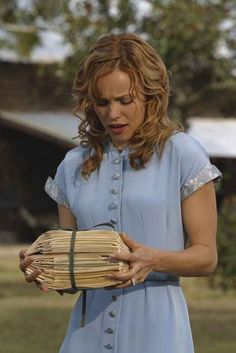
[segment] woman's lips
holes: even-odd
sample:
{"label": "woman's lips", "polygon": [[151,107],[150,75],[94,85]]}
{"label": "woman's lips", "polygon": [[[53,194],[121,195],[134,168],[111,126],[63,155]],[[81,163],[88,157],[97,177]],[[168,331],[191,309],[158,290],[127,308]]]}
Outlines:
{"label": "woman's lips", "polygon": [[127,124],[112,124],[108,126],[109,130],[113,133],[118,135],[123,133],[127,126]]}

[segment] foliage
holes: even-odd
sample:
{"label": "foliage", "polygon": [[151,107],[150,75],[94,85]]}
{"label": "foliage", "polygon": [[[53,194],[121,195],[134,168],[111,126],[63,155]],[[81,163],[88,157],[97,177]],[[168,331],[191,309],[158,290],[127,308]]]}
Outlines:
{"label": "foliage", "polygon": [[[14,0],[2,0],[0,12],[0,19],[3,24],[16,24],[22,26],[31,26],[32,30],[31,35],[18,35],[16,50],[25,56],[30,56],[30,51],[39,41],[34,30],[38,31],[50,29],[60,33],[65,43],[72,48],[72,55],[63,62],[59,64],[55,73],[63,79],[66,83],[71,82],[79,62],[93,44],[98,37],[108,32],[117,32],[130,31],[142,34],[157,50],[163,58],[172,78],[171,113],[178,119],[184,120],[188,115],[223,115],[228,116],[236,113],[235,97],[236,87],[232,73],[235,69],[236,43],[235,39],[236,7],[234,0],[151,0],[145,2],[150,11],[137,10],[143,1],[125,0],[32,0],[27,2]],[[219,47],[224,49],[228,55],[221,55]]]}
{"label": "foliage", "polygon": [[[223,57],[218,54],[220,44],[224,45],[234,51],[236,46],[231,43],[231,29],[219,30],[226,19],[232,18],[232,7],[233,3],[229,1],[190,1],[180,0],[176,1],[154,0],[152,2],[153,6],[151,15],[144,17],[141,26],[141,30],[147,33],[152,45],[156,48],[165,59],[167,66],[171,71],[173,79],[172,82],[173,86],[174,104],[177,108],[177,113],[184,117],[195,114],[208,114],[206,105],[209,99],[214,107],[212,100],[218,90],[226,89],[232,80],[231,73],[235,63],[230,57]],[[199,111],[199,105],[203,106],[202,111]]]}
{"label": "foliage", "polygon": [[221,209],[218,220],[218,243],[219,261],[218,268],[216,272],[214,280],[215,284],[218,284],[225,290],[232,288],[236,289],[236,231],[236,194],[227,198],[224,202]]}

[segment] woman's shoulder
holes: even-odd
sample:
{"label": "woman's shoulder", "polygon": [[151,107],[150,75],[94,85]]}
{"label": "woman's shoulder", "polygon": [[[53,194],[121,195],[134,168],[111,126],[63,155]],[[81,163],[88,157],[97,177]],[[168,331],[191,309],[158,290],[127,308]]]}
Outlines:
{"label": "woman's shoulder", "polygon": [[88,148],[83,147],[79,145],[74,148],[73,148],[66,153],[65,156],[65,160],[68,161],[75,159],[81,158],[85,158],[88,153]]}
{"label": "woman's shoulder", "polygon": [[67,175],[74,175],[78,169],[82,166],[83,162],[88,158],[89,154],[89,149],[81,146],[76,146],[76,147],[68,151],[65,155],[63,159],[58,167],[58,169],[63,169],[66,176]]}
{"label": "woman's shoulder", "polygon": [[186,155],[187,154],[203,153],[203,154],[207,155],[207,153],[203,146],[193,137],[184,132],[178,132],[170,136],[166,143],[167,150],[168,149],[170,149],[175,151],[175,153],[182,155],[182,154]]}

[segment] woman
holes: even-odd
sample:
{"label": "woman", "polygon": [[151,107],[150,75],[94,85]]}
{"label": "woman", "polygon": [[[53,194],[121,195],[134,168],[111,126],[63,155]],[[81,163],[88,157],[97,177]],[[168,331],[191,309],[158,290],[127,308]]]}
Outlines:
{"label": "woman", "polygon": [[[80,66],[74,82],[74,92],[77,102],[76,112],[84,113],[79,130],[81,145],[68,152],[58,168],[55,178],[47,180],[45,190],[58,204],[60,227],[67,228],[89,229],[99,223],[111,222],[118,232],[124,232],[123,241],[133,250],[131,254],[115,253],[112,259],[121,259],[129,262],[130,270],[126,273],[113,273],[112,277],[123,281],[120,285],[107,289],[87,290],[86,325],[80,328],[82,303],[79,299],[72,313],[67,333],[60,353],[89,353],[111,351],[118,353],[192,353],[193,349],[190,325],[186,305],[179,282],[179,276],[200,276],[210,274],[217,265],[216,235],[216,206],[214,185],[213,181],[221,176],[218,169],[211,164],[204,150],[197,141],[185,134],[180,127],[169,120],[167,114],[169,91],[168,77],[164,63],[154,50],[138,36],[133,34],[106,35],[98,41]],[[21,253],[21,268],[23,272],[32,260]],[[26,281],[35,281],[39,273],[35,271],[32,275],[26,277]]]}

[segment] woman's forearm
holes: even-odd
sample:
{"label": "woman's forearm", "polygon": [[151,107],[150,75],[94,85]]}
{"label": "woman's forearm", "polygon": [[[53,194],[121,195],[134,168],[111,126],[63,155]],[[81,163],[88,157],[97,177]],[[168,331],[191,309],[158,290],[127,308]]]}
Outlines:
{"label": "woman's forearm", "polygon": [[158,249],[154,250],[155,254],[154,257],[155,271],[165,273],[169,273],[180,276],[201,276],[208,275],[214,271],[217,265],[217,253],[216,249],[212,250],[208,246],[200,244],[195,244],[186,249],[182,251],[178,251],[160,250]]}

